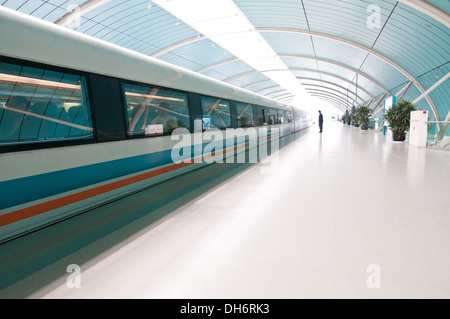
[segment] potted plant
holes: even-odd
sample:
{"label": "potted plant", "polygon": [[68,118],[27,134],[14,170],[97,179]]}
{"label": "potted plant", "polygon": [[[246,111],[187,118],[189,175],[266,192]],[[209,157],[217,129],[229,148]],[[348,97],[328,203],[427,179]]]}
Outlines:
{"label": "potted plant", "polygon": [[388,127],[392,130],[393,134],[393,141],[405,141],[406,137],[406,133],[410,127],[410,120],[411,112],[415,110],[415,106],[409,101],[403,100],[393,106],[388,110],[384,116],[386,121],[388,121]]}
{"label": "potted plant", "polygon": [[367,130],[369,125],[369,119],[372,114],[373,111],[368,107],[366,106],[362,106],[358,108],[357,111],[360,117],[361,125],[361,129],[363,130]]}
{"label": "potted plant", "polygon": [[350,126],[352,121],[352,118],[350,114],[348,113],[346,114],[347,118],[347,125]]}
{"label": "potted plant", "polygon": [[342,119],[342,122],[344,125],[347,124],[347,114],[344,114],[341,119]]}
{"label": "potted plant", "polygon": [[356,108],[353,112],[352,111],[351,118],[353,122],[355,127],[359,127],[360,123],[360,115],[358,109],[360,108]]}

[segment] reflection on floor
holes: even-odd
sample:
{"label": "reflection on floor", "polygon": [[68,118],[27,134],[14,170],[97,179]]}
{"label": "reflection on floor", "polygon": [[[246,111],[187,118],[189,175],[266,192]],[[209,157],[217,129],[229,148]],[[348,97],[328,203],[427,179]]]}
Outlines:
{"label": "reflection on floor", "polygon": [[[86,214],[23,238],[0,246],[1,268],[0,277],[3,281],[9,273],[11,284],[0,292],[0,297],[63,298],[174,298],[178,299],[217,298],[229,299],[260,298],[450,298],[450,213],[447,202],[450,173],[450,152],[414,148],[405,143],[395,143],[380,133],[329,123],[320,135],[316,126],[300,134],[274,157],[272,164],[238,165],[217,164],[206,169],[130,197],[101,208],[90,216]],[[185,182],[196,183],[197,187],[189,192],[177,187]],[[81,277],[66,271],[69,265],[78,265]],[[101,225],[107,220],[125,221],[119,226],[111,222]]]}

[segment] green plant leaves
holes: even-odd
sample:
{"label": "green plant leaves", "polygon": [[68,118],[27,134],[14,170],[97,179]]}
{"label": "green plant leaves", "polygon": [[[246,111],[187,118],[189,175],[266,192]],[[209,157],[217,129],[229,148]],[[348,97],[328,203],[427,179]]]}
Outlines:
{"label": "green plant leaves", "polygon": [[410,116],[412,111],[415,111],[415,106],[409,101],[403,100],[390,108],[385,114],[385,118],[388,122],[389,128],[395,133],[404,133],[408,131],[410,127]]}

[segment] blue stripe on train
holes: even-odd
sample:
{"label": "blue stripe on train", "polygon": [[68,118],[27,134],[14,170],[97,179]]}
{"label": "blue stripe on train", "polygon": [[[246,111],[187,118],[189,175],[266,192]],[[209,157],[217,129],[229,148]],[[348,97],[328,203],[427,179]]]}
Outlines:
{"label": "blue stripe on train", "polygon": [[[0,210],[12,207],[44,198],[100,183],[117,178],[155,168],[172,163],[172,150],[167,150],[159,152],[128,158],[95,164],[64,170],[27,177],[3,182],[0,182],[0,194],[2,194],[2,199],[0,203]],[[194,154],[194,146],[192,146],[192,154]],[[269,129],[268,137],[272,135]],[[247,136],[244,142],[248,142]],[[205,143],[202,148],[209,144]]]}
{"label": "blue stripe on train", "polygon": [[0,210],[36,200],[88,186],[142,171],[154,168],[171,163],[171,150],[155,153],[129,158],[100,163],[81,167],[37,175],[4,182],[0,182],[0,194],[2,194],[2,199],[0,203]]}

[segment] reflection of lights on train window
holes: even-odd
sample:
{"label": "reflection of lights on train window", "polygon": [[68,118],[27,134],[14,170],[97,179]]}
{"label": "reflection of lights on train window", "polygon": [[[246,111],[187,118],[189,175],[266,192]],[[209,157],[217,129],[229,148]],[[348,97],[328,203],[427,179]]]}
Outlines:
{"label": "reflection of lights on train window", "polygon": [[167,101],[174,102],[184,103],[185,101],[186,100],[175,98],[159,96],[144,94],[128,92],[127,92],[124,94],[128,97],[133,97],[143,99],[151,99]]}
{"label": "reflection of lights on train window", "polygon": [[68,111],[70,108],[75,107],[79,107],[80,105],[80,103],[76,103],[66,102],[62,104],[64,105],[63,106],[66,111]]}
{"label": "reflection of lights on train window", "polygon": [[20,76],[11,75],[5,74],[0,74],[0,83],[3,84],[18,85],[38,87],[46,88],[59,89],[64,89],[76,91],[81,91],[80,80],[78,85],[64,83],[37,79]]}

